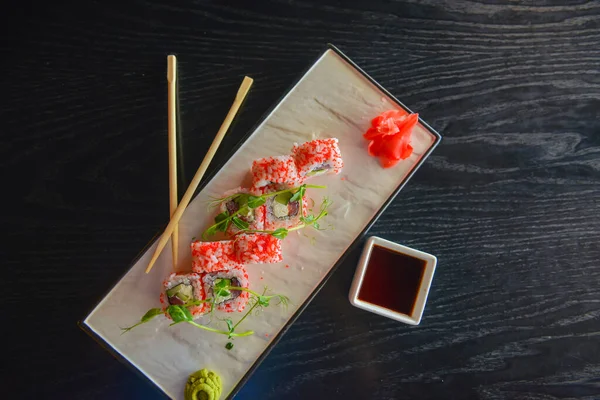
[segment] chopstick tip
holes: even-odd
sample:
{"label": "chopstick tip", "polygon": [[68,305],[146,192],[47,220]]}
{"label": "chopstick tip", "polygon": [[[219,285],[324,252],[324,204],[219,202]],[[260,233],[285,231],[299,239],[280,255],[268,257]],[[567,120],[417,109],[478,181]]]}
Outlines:
{"label": "chopstick tip", "polygon": [[177,59],[175,55],[168,55],[167,58],[167,78],[168,82],[172,83],[175,82],[177,74]]}
{"label": "chopstick tip", "polygon": [[253,79],[247,76],[245,76],[239,89],[237,93],[236,99],[242,99],[245,97],[253,83]]}

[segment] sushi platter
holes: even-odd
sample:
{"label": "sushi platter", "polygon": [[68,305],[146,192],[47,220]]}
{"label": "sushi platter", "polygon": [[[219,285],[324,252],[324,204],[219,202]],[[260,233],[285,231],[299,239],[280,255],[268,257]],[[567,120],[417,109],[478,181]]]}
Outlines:
{"label": "sushi platter", "polygon": [[116,284],[81,323],[82,328],[116,356],[137,370],[167,396],[174,399],[194,398],[195,389],[201,387],[214,398],[231,398],[235,394],[331,275],[349,249],[356,244],[441,140],[441,136],[373,80],[335,47],[329,46],[234,151],[226,163],[207,179],[178,220],[178,260],[174,265],[171,251],[157,249],[158,241],[150,244]]}

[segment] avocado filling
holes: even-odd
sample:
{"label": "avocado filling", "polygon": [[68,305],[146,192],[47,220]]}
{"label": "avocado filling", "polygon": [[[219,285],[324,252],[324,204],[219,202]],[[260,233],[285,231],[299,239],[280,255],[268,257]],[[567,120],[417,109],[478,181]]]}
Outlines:
{"label": "avocado filling", "polygon": [[330,170],[330,166],[327,164],[322,164],[318,166],[317,166],[309,172],[305,174],[307,175],[305,176],[310,176],[310,177],[324,174]]}
{"label": "avocado filling", "polygon": [[166,292],[168,300],[171,305],[182,305],[193,299],[193,288],[191,284],[181,283],[167,290]]}
{"label": "avocado filling", "polygon": [[305,175],[311,177],[321,175],[327,172],[327,169],[314,169]]}
{"label": "avocado filling", "polygon": [[273,216],[280,219],[284,219],[290,217],[296,216],[298,214],[299,206],[299,201],[290,202],[289,200],[294,195],[289,192],[285,192],[280,194],[276,195],[271,203],[271,207],[270,211]]}

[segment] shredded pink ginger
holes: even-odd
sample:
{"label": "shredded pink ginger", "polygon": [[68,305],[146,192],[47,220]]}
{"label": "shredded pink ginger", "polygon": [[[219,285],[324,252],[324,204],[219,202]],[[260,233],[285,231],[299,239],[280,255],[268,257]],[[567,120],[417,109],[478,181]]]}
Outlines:
{"label": "shredded pink ginger", "polygon": [[363,136],[369,141],[368,148],[369,155],[379,158],[384,168],[389,168],[397,164],[399,160],[408,158],[413,153],[413,148],[410,143],[410,139],[413,128],[418,122],[418,114],[409,114],[400,110],[392,110],[384,112],[372,120],[371,126]]}

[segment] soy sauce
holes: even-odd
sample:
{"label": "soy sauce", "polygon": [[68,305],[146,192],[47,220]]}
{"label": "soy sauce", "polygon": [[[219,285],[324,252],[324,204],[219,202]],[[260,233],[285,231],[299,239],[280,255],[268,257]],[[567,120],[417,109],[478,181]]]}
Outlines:
{"label": "soy sauce", "polygon": [[404,314],[411,315],[417,298],[420,285],[426,265],[426,261],[404,254],[400,253],[375,245],[372,250],[358,295],[360,300]]}

